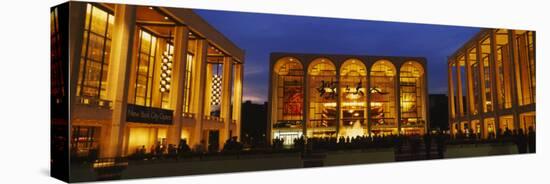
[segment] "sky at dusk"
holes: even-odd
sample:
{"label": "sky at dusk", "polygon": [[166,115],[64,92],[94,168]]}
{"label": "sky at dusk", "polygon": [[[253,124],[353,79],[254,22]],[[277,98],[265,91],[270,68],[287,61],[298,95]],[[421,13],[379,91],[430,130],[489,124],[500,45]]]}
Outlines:
{"label": "sky at dusk", "polygon": [[423,57],[427,58],[428,68],[428,89],[430,94],[447,94],[447,72],[446,68],[447,58],[480,30],[480,28],[432,25],[359,20],[310,17],[221,11],[201,10],[194,10],[208,22],[241,48],[245,50],[245,55],[243,101],[250,100],[256,103],[262,103],[267,100],[268,93],[269,57],[271,52],[323,53],[330,54],[343,54],[364,55],[409,56]]}

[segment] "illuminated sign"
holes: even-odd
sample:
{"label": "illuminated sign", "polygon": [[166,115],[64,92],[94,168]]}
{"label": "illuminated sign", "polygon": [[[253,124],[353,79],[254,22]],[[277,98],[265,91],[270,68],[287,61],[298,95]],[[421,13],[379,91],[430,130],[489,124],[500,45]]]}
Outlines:
{"label": "illuminated sign", "polygon": [[160,124],[171,125],[172,123],[173,111],[171,110],[162,109],[158,108],[141,106],[132,104],[128,104],[127,109],[127,114],[126,121],[131,122],[136,122],[154,124]]}

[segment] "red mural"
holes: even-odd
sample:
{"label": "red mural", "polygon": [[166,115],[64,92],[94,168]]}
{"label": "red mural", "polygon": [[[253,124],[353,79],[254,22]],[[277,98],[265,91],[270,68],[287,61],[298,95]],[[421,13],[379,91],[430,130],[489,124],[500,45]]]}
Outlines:
{"label": "red mural", "polygon": [[303,89],[302,86],[286,86],[284,89],[284,98],[283,115],[286,116],[301,116],[302,114],[303,93]]}

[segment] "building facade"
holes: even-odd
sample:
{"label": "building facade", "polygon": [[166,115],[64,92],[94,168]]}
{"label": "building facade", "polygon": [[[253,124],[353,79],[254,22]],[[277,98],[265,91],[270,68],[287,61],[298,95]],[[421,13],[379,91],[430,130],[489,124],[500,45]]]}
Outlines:
{"label": "building facade", "polygon": [[346,55],[302,54],[292,53],[272,53],[270,59],[269,109],[268,136],[268,140],[276,138],[283,139],[284,144],[293,144],[293,140],[302,136],[306,138],[319,137],[346,137],[399,134],[424,134],[429,128],[428,112],[426,59],[416,57],[395,57]]}
{"label": "building facade", "polygon": [[[189,9],[101,3],[69,2],[69,70],[70,148],[72,156],[82,156],[90,153],[90,150],[98,151],[100,157],[115,157],[133,154],[139,148],[144,147],[148,152],[156,145],[177,145],[184,139],[191,147],[200,144],[215,151],[230,137],[240,135],[240,129],[244,51],[238,47],[199,16]],[[57,20],[55,7],[52,11],[52,26]]]}
{"label": "building facade", "polygon": [[449,104],[449,124],[452,136],[463,135],[468,136],[476,136],[484,139],[498,136],[507,131],[513,131],[517,130],[526,131],[530,128],[535,129],[536,125],[536,91],[535,32],[522,30],[492,29],[484,29],[449,57],[448,64]]}

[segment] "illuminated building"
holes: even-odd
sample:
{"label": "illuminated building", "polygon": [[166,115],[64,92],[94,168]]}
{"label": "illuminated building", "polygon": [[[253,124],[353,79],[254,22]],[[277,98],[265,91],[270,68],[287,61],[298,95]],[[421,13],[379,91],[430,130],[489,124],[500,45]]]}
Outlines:
{"label": "illuminated building", "polygon": [[476,136],[480,138],[487,138],[497,136],[503,133],[508,129],[512,131],[521,129],[526,132],[531,126],[534,130],[536,126],[535,109],[536,105],[535,56],[535,31],[496,29],[484,29],[453,54],[448,61],[449,107],[449,122],[451,133],[454,137],[458,134],[468,136]]}
{"label": "illuminated building", "polygon": [[[56,8],[52,9],[52,25],[59,21],[69,21],[68,31],[70,32],[68,40],[69,76],[70,149],[73,156],[85,156],[91,150],[99,149],[99,157],[115,157],[133,154],[138,148],[145,147],[148,153],[157,142],[166,146],[170,144],[177,145],[184,139],[192,147],[204,141],[205,147],[217,149],[230,137],[240,135],[240,128],[244,51],[238,47],[192,11],[188,9],[100,3],[69,2],[69,18],[58,20]],[[58,30],[52,29],[52,40]]]}
{"label": "illuminated building", "polygon": [[374,135],[419,134],[424,134],[429,127],[427,105],[427,77],[426,62],[424,58],[412,57],[357,56],[349,55],[298,54],[293,53],[271,53],[270,74],[268,139],[283,138],[285,144],[292,144],[294,139],[305,135],[306,138],[317,137],[349,137]]}

